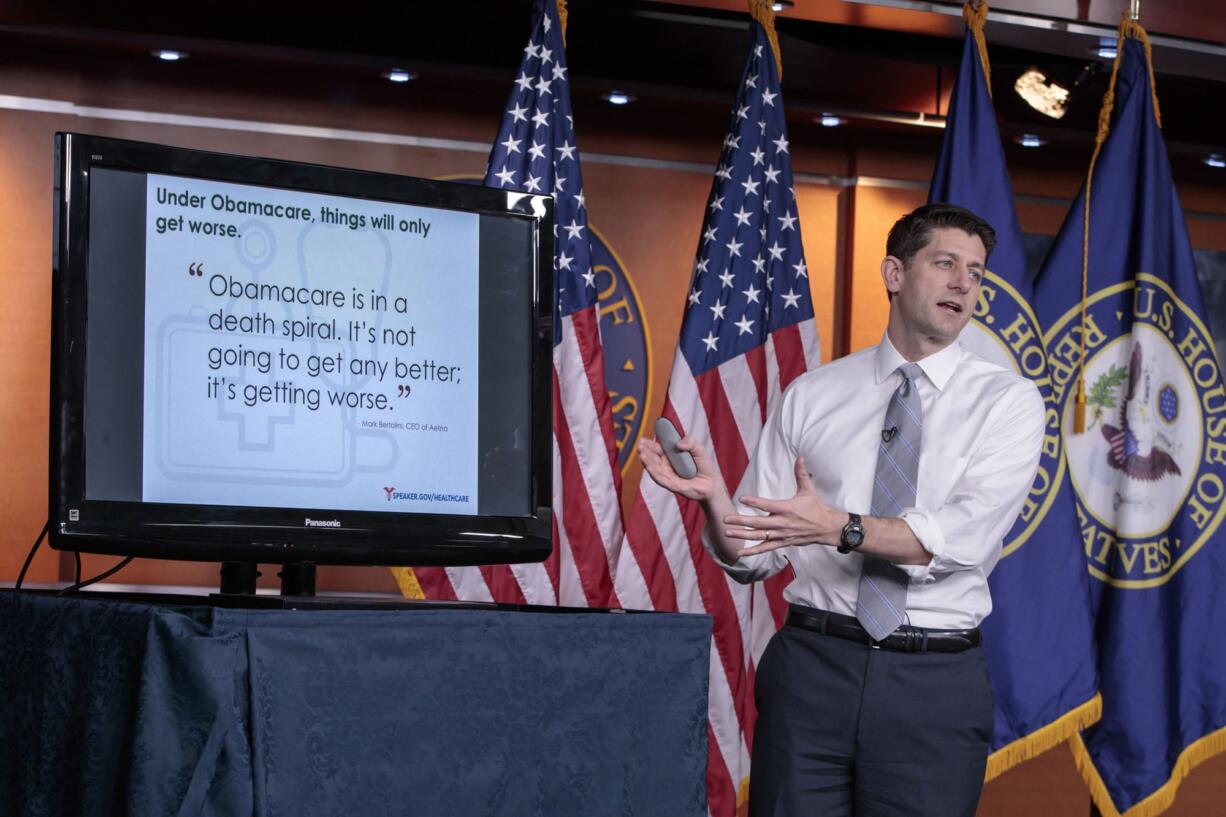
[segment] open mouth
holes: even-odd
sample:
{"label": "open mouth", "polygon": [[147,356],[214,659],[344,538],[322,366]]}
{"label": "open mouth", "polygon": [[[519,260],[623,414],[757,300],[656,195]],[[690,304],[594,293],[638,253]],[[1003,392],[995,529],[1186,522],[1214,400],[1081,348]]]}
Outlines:
{"label": "open mouth", "polygon": [[961,304],[951,301],[942,301],[938,303],[938,307],[954,314],[960,314],[963,312],[963,308]]}

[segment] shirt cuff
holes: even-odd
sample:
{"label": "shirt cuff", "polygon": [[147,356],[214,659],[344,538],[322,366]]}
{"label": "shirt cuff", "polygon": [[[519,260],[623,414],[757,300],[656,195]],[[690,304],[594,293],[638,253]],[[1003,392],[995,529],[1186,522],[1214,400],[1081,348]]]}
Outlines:
{"label": "shirt cuff", "polygon": [[924,550],[932,556],[927,563],[921,565],[905,564],[894,565],[907,573],[912,584],[921,584],[936,581],[931,572],[946,550],[945,538],[939,526],[929,513],[917,508],[908,508],[903,510],[901,517],[911,530]]}
{"label": "shirt cuff", "polygon": [[779,550],[741,557],[734,563],[725,562],[713,544],[708,533],[708,526],[704,525],[701,536],[702,544],[717,564],[732,578],[738,582],[744,584],[767,578],[776,573],[783,567],[777,561],[787,562]]}

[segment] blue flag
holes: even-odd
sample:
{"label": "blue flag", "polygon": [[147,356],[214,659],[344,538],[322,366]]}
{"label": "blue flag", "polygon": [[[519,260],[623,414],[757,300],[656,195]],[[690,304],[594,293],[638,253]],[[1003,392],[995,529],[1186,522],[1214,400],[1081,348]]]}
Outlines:
{"label": "blue flag", "polygon": [[951,100],[942,149],[930,189],[929,202],[946,202],[966,207],[987,220],[997,230],[997,244],[990,257],[974,319],[960,338],[963,344],[980,355],[1032,378],[1048,407],[1048,421],[1040,465],[1023,511],[1004,541],[1002,558],[989,578],[994,612],[984,621],[984,646],[995,705],[995,722],[987,779],[1069,738],[1097,719],[1101,710],[1088,585],[1071,488],[1066,475],[1055,395],[1046,364],[1041,331],[1031,307],[1033,291],[1026,271],[1024,249],[993,106],[980,57],[981,23],[969,17],[960,70]]}
{"label": "blue flag", "polygon": [[[1114,119],[1089,179],[1088,272],[1084,320],[1080,300],[1086,189],[1078,195],[1036,284],[1036,311],[1046,331],[1045,340],[1095,604],[1103,702],[1103,718],[1074,742],[1074,752],[1102,814],[1148,817],[1169,806],[1179,782],[1193,766],[1226,747],[1226,592],[1226,533],[1221,527],[1226,508],[1226,396],[1204,310],[1185,222],[1172,181],[1139,24],[1124,23],[1114,91]],[[1084,432],[1075,434],[1073,404],[1083,366],[1088,408]]]}

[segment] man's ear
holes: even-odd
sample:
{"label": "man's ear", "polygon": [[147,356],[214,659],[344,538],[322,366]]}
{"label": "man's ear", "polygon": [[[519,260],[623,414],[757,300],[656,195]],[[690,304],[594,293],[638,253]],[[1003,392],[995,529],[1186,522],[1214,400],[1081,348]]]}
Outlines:
{"label": "man's ear", "polygon": [[881,274],[886,290],[890,297],[899,292],[902,284],[902,280],[904,272],[901,260],[893,256],[886,256],[881,263]]}

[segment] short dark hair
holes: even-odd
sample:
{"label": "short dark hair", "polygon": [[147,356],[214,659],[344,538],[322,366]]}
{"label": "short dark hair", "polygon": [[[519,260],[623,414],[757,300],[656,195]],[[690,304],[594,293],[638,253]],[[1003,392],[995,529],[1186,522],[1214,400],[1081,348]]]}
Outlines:
{"label": "short dark hair", "polygon": [[990,255],[996,243],[996,232],[989,223],[971,211],[949,203],[934,203],[922,206],[899,219],[890,230],[887,241],[887,255],[900,259],[906,268],[913,256],[931,242],[933,228],[956,228],[981,239],[986,250],[985,258]]}

